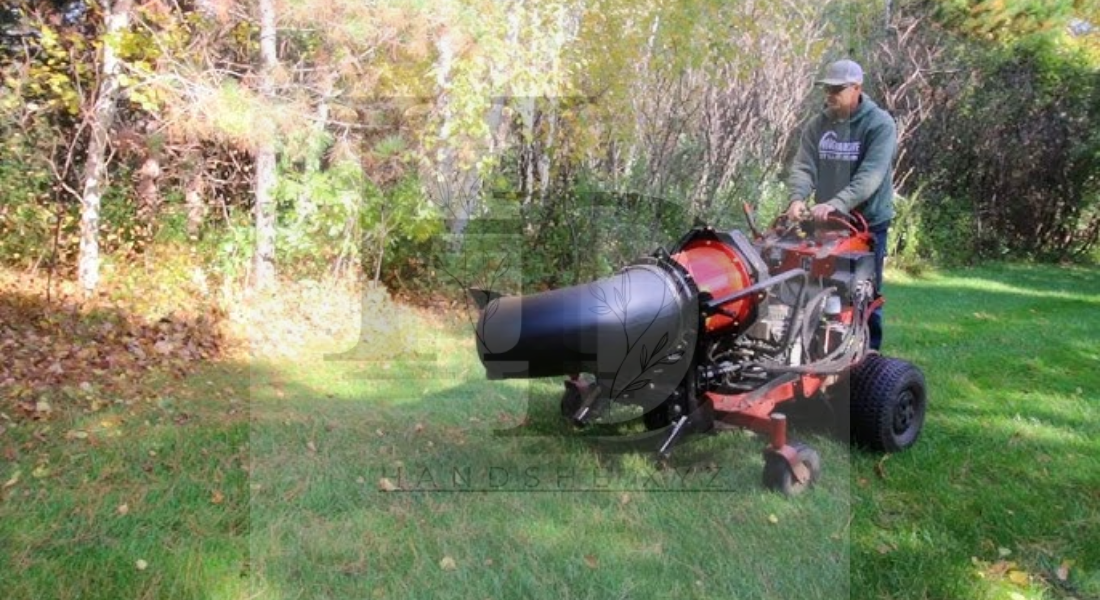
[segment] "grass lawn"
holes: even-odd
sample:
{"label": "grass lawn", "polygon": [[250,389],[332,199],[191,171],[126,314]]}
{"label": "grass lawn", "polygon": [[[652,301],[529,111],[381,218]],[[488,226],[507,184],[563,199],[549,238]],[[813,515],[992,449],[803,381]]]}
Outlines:
{"label": "grass lawn", "polygon": [[558,423],[559,382],[485,382],[468,332],[436,320],[421,327],[421,360],[351,360],[322,347],[287,359],[216,365],[183,382],[165,380],[144,402],[114,403],[96,413],[68,410],[49,422],[0,421],[0,596],[7,598],[600,598],[1073,598],[1100,599],[1100,318],[1100,272],[1078,268],[999,266],[910,278],[894,273],[888,284],[887,351],[923,367],[932,399],[925,433],[913,451],[886,457],[864,454],[821,434],[793,431],[822,452],[825,472],[818,488],[791,501],[760,489],[761,441],[739,432],[723,433],[683,447],[664,470],[641,454],[598,451]]}

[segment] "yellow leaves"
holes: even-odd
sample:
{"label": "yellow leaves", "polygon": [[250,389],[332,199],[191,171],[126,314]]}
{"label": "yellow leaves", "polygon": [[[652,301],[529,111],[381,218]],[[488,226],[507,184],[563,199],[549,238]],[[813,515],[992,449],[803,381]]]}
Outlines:
{"label": "yellow leaves", "polygon": [[444,556],[439,563],[440,568],[445,571],[453,571],[457,569],[457,564],[455,559],[450,556]]}
{"label": "yellow leaves", "polygon": [[[972,556],[971,561],[975,568],[977,576],[983,579],[994,581],[1024,589],[1031,589],[1036,585],[1051,582],[1055,579],[1064,582],[1068,580],[1071,568],[1075,562],[1068,560],[1063,560],[1053,572],[1033,573],[1016,561],[1005,560],[1012,553],[1009,548],[998,548],[999,560],[991,562],[984,561]],[[1011,592],[1009,597],[1026,599],[1030,597],[1016,592]]]}
{"label": "yellow leaves", "polygon": [[1022,587],[1028,585],[1029,581],[1029,576],[1025,572],[1018,570],[1010,570],[1007,576],[1008,580],[1017,585]]}
{"label": "yellow leaves", "polygon": [[59,39],[57,33],[50,27],[43,25],[39,32],[40,36],[39,39],[42,46],[48,50],[58,46]]}

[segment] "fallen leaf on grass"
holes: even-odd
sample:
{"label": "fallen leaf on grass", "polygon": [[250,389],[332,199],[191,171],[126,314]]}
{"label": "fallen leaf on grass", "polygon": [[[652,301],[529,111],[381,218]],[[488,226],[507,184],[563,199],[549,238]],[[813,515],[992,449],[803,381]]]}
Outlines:
{"label": "fallen leaf on grass", "polygon": [[631,500],[631,496],[627,493],[623,493],[620,497],[620,505],[626,506],[624,505],[628,504]]}
{"label": "fallen leaf on grass", "polygon": [[1073,565],[1073,561],[1067,561],[1063,561],[1056,571],[1056,576],[1059,580],[1064,582],[1068,580],[1070,570]]}
{"label": "fallen leaf on grass", "polygon": [[770,514],[768,517],[768,521],[772,524],[777,524],[780,522],[779,521],[778,517],[774,514]]}
{"label": "fallen leaf on grass", "polygon": [[998,550],[998,555],[1001,557],[1006,557],[1012,554],[1012,550],[1004,547],[999,547]]}
{"label": "fallen leaf on grass", "polygon": [[420,433],[424,430],[425,426],[421,423],[417,423],[414,428],[415,433]]}
{"label": "fallen leaf on grass", "polygon": [[874,470],[876,474],[880,479],[885,480],[887,479],[887,473],[885,467],[885,462],[889,459],[891,455],[887,454],[880,459],[875,465]]}
{"label": "fallen leaf on grass", "polygon": [[595,555],[586,555],[584,558],[585,563],[589,568],[594,569],[598,568],[599,564],[598,559]]}
{"label": "fallen leaf on grass", "polygon": [[40,465],[32,471],[32,477],[37,479],[41,479],[46,477],[50,475],[51,471],[48,465]]}
{"label": "fallen leaf on grass", "polygon": [[220,505],[224,503],[225,498],[223,492],[220,490],[215,490],[212,495],[211,499],[211,503],[215,505]]}
{"label": "fallen leaf on grass", "polygon": [[316,445],[313,441],[309,441],[306,445],[308,451],[312,453],[316,453],[317,451]]}
{"label": "fallen leaf on grass", "polygon": [[6,489],[15,485],[19,482],[21,475],[21,470],[16,470],[12,476],[8,481],[4,483],[0,489]]}
{"label": "fallen leaf on grass", "polygon": [[148,566],[148,563],[144,560],[140,559],[138,560],[137,560],[135,564],[136,568],[140,571],[144,571]]}
{"label": "fallen leaf on grass", "polygon": [[1013,561],[1006,561],[1002,560],[994,563],[987,568],[985,572],[989,575],[1000,577],[1017,568],[1017,563]]}
{"label": "fallen leaf on grass", "polygon": [[129,511],[129,507],[127,503],[123,503],[116,508],[117,515],[123,516],[127,515]]}
{"label": "fallen leaf on grass", "polygon": [[382,478],[379,482],[379,490],[387,492],[393,492],[398,490],[400,488],[393,482],[387,478]]}
{"label": "fallen leaf on grass", "polygon": [[439,564],[440,568],[446,571],[453,571],[457,569],[457,563],[453,558],[449,556],[444,556],[441,560]]}
{"label": "fallen leaf on grass", "polygon": [[1017,570],[1013,570],[1008,573],[1008,579],[1013,583],[1020,586],[1024,586],[1028,585],[1029,581],[1029,576],[1025,572]]}

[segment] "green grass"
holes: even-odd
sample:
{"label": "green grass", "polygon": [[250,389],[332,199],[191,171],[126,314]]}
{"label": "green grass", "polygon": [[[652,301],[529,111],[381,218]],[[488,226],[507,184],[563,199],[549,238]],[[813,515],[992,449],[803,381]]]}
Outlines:
{"label": "green grass", "polygon": [[73,413],[47,423],[0,421],[7,429],[0,437],[0,486],[6,486],[0,497],[0,596],[11,599],[168,598],[219,600],[245,597],[248,587],[247,535],[248,527],[247,385],[239,385],[246,369],[214,369],[182,390],[177,382],[157,378],[158,397],[152,402],[133,401],[91,413]]}
{"label": "green grass", "polygon": [[[912,280],[897,278],[888,285],[888,348],[923,367],[932,402],[923,438],[914,450],[882,461],[883,479],[875,474],[876,457],[854,454],[852,586],[864,598],[1013,598],[1015,593],[1030,598],[1100,598],[1100,343],[1100,275],[1095,270],[1030,266],[998,266]],[[1015,582],[1001,569],[1014,562]],[[1068,581],[1060,581],[1058,568],[1068,565]]]}
{"label": "green grass", "polygon": [[[1100,274],[1093,269],[999,266],[909,279],[895,273],[888,283],[887,350],[922,366],[932,401],[924,435],[913,451],[887,457],[861,453],[823,435],[795,431],[823,453],[825,472],[818,488],[791,501],[760,490],[761,441],[741,433],[724,433],[684,447],[664,471],[642,455],[604,451],[565,431],[557,416],[559,382],[485,382],[468,333],[434,324],[424,326],[424,361],[333,360],[321,349],[287,360],[215,366],[179,386],[166,385],[149,406],[119,406],[94,414],[71,414],[47,424],[7,424],[0,443],[0,486],[19,470],[20,480],[0,493],[0,591],[3,598],[671,598],[1100,598],[1100,375]],[[228,398],[247,395],[251,398],[248,422]],[[383,477],[403,489],[381,491]]]}

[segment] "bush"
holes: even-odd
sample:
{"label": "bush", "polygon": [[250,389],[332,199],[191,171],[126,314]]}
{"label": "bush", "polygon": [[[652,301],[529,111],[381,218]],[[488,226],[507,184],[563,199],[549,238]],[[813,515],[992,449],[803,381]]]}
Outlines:
{"label": "bush", "polygon": [[0,210],[0,261],[16,266],[30,266],[48,259],[52,251],[54,234],[58,208],[53,193],[53,179],[45,164],[36,159],[47,146],[48,141],[35,136],[28,136],[13,126],[0,126]]}
{"label": "bush", "polygon": [[909,144],[906,163],[915,166],[926,187],[925,196],[936,200],[926,205],[934,214],[924,214],[924,230],[948,226],[942,236],[953,240],[959,223],[969,223],[968,247],[980,258],[1028,258],[1056,260],[1086,256],[1096,243],[1100,221],[1096,215],[1100,194],[1100,138],[1094,126],[1100,116],[1100,86],[1096,70],[1081,53],[1057,45],[1045,38],[1032,38],[1007,46],[972,46],[967,66],[974,74],[957,94],[939,96],[934,113]]}

